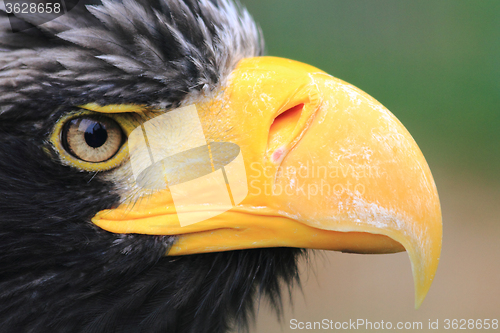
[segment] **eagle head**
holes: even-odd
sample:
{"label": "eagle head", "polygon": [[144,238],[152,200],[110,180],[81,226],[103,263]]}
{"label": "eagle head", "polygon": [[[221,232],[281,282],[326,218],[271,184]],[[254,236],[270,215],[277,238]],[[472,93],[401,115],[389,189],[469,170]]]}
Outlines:
{"label": "eagle head", "polygon": [[[287,59],[264,57],[262,34],[246,10],[228,0],[106,0],[80,2],[65,14],[40,23],[39,16],[10,14],[6,2],[0,10],[0,319],[3,332],[224,332],[252,318],[255,296],[266,295],[279,313],[281,285],[299,283],[297,262],[310,248],[360,253],[391,253],[407,250],[412,263],[417,307],[423,301],[436,271],[441,248],[441,213],[437,192],[429,167],[414,140],[394,115],[366,93],[314,67]],[[42,7],[49,1],[35,1]]]}

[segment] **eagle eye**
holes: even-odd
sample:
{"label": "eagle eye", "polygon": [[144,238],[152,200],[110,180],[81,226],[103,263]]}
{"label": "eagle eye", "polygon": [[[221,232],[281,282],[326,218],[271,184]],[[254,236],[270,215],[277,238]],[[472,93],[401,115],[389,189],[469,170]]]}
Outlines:
{"label": "eagle eye", "polygon": [[64,125],[62,132],[62,144],[66,151],[75,157],[83,161],[88,162],[97,163],[107,161],[117,154],[124,142],[124,135],[122,130],[115,120],[107,117],[101,117],[84,116],[71,119]]}

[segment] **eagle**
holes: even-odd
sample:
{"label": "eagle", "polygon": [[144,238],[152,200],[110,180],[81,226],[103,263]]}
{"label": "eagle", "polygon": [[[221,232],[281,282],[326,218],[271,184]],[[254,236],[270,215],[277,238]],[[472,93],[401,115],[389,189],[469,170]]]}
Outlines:
{"label": "eagle", "polygon": [[439,262],[442,234],[440,202],[430,169],[413,138],[392,113],[363,91],[314,67],[296,61],[264,55],[263,35],[247,10],[230,0],[81,0],[59,16],[46,16],[51,1],[30,1],[47,10],[24,15],[12,11],[7,0],[0,11],[0,317],[1,332],[125,332],[214,333],[249,327],[257,299],[265,296],[280,313],[282,288],[300,285],[297,262],[308,257],[308,248],[356,253],[390,253],[407,251],[411,260],[415,286],[415,303],[418,308],[430,288]]}

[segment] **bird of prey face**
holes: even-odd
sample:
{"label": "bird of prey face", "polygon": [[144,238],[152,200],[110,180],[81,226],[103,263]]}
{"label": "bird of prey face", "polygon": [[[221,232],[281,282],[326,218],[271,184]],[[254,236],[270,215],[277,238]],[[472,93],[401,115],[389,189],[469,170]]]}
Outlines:
{"label": "bird of prey face", "polygon": [[[363,253],[391,253],[406,250],[410,256],[415,282],[417,307],[423,301],[435,274],[441,249],[441,213],[436,188],[425,159],[407,131],[390,112],[364,92],[311,66],[284,59],[263,56],[262,35],[247,12],[227,0],[104,0],[79,4],[66,14],[42,24],[35,24],[35,15],[16,17],[0,11],[0,321],[3,332],[224,332],[251,319],[255,295],[266,295],[278,310],[280,306],[280,285],[298,283],[297,259],[306,253],[304,248]],[[178,155],[160,162],[163,172],[147,172],[140,182],[134,171],[132,134],[145,133],[152,121],[175,115],[176,121],[154,127],[150,142]],[[210,171],[200,172],[199,156],[182,152],[200,132],[210,157]],[[223,176],[222,189],[232,195],[230,205],[214,204],[214,181],[195,182],[207,175]],[[175,184],[191,184],[192,201],[176,201]],[[182,225],[181,212],[187,216],[211,215]],[[139,161],[146,168],[149,162],[140,156]],[[230,155],[221,166],[214,162]],[[15,21],[18,32],[13,32],[10,24]]]}

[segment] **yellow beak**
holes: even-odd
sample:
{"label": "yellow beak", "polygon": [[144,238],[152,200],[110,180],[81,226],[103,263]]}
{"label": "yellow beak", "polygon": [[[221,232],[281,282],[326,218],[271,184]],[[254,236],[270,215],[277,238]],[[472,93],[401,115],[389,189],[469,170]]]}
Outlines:
{"label": "yellow beak", "polygon": [[[362,253],[392,253],[406,250],[410,257],[415,282],[416,306],[421,304],[430,287],[438,265],[441,248],[442,232],[441,212],[437,191],[429,168],[415,141],[399,121],[379,103],[362,91],[311,66],[289,60],[270,57],[261,57],[241,60],[218,96],[209,98],[195,105],[207,142],[230,142],[240,147],[244,173],[237,180],[246,190],[241,200],[233,200],[229,207],[202,205],[175,206],[170,188],[159,190],[137,202],[126,202],[117,208],[100,212],[93,218],[93,223],[106,230],[117,233],[136,233],[156,235],[177,235],[178,239],[167,255],[176,255],[268,247],[296,247]],[[181,227],[177,214],[181,209],[195,211],[219,211],[212,218]],[[196,187],[199,193],[208,193],[211,189],[209,181]],[[225,174],[229,193],[233,185]],[[189,159],[180,162],[188,169]]]}

